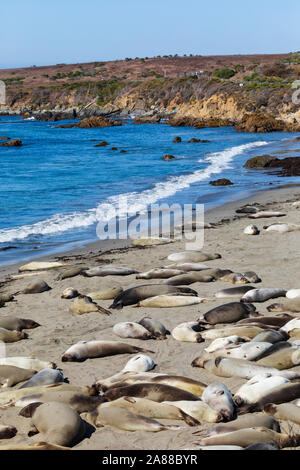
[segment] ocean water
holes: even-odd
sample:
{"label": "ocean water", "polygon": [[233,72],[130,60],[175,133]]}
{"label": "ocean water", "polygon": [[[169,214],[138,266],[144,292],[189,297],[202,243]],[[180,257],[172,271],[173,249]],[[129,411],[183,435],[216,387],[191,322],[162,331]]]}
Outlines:
{"label": "ocean water", "polygon": [[[0,136],[22,139],[23,147],[0,147],[0,265],[53,252],[63,251],[79,244],[97,240],[96,228],[99,217],[107,217],[104,210],[108,202],[114,206],[118,215],[125,216],[129,207],[129,216],[147,209],[152,203],[204,203],[207,208],[246,196],[249,192],[266,188],[270,185],[297,182],[299,178],[283,178],[267,171],[254,171],[243,168],[245,161],[252,156],[299,148],[300,143],[291,142],[295,134],[280,133],[262,134],[238,133],[232,128],[207,128],[198,130],[193,128],[175,128],[165,124],[134,125],[130,119],[124,126],[99,129],[57,128],[59,124],[73,121],[41,122],[13,117],[0,117]],[[220,177],[230,179],[235,185],[227,187],[212,187],[209,182]],[[105,140],[111,145],[96,148],[92,139]],[[192,137],[209,140],[209,143],[186,143]],[[166,154],[177,156],[176,160],[166,161],[161,159]],[[184,142],[178,144],[171,142],[178,134]],[[117,147],[117,151],[110,150],[112,146]]]}

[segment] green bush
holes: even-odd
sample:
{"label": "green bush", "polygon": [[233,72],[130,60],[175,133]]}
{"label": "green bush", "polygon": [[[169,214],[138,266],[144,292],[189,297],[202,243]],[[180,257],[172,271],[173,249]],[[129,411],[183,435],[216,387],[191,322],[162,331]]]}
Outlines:
{"label": "green bush", "polygon": [[235,74],[235,72],[233,69],[225,68],[219,68],[221,69],[216,69],[214,73],[214,76],[218,78],[224,79],[228,79],[232,78]]}

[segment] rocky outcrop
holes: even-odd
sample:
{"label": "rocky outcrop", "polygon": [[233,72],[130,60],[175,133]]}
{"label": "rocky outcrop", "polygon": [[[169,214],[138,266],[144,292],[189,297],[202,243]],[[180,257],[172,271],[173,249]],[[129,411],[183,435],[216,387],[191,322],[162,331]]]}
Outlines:
{"label": "rocky outcrop", "polygon": [[275,173],[281,176],[300,176],[300,157],[287,157],[289,158],[279,159],[274,159],[269,163],[267,167],[271,169],[277,169],[279,170]]}
{"label": "rocky outcrop", "polygon": [[136,124],[155,124],[160,122],[161,120],[161,119],[158,115],[150,116],[144,115],[146,116],[141,116],[135,117],[133,123]]}
{"label": "rocky outcrop", "polygon": [[233,185],[233,184],[229,179],[223,178],[222,179],[214,180],[216,181],[211,181],[209,184],[213,186],[226,186]]}
{"label": "rocky outcrop", "polygon": [[246,168],[253,169],[260,168],[264,168],[268,166],[273,160],[277,160],[275,159],[277,158],[269,155],[261,155],[263,156],[259,156],[253,157],[248,160],[247,161],[244,166]]}
{"label": "rocky outcrop", "polygon": [[71,128],[75,127],[80,128],[100,128],[116,126],[121,126],[123,121],[119,120],[112,120],[105,117],[97,116],[92,116],[90,117],[82,119],[79,123],[77,123],[64,125],[60,125],[57,127],[62,128]]}
{"label": "rocky outcrop", "polygon": [[0,145],[3,146],[7,147],[18,146],[18,147],[23,145],[21,140],[19,139],[14,139],[12,140],[11,140],[7,142],[5,142],[1,144]]}
{"label": "rocky outcrop", "polygon": [[235,129],[239,132],[262,133],[266,132],[270,132],[283,131],[284,129],[284,124],[282,121],[266,115],[260,114],[247,114],[243,117],[242,121],[235,125]]}
{"label": "rocky outcrop", "polygon": [[75,109],[74,108],[73,112],[62,112],[46,111],[39,113],[34,114],[33,116],[36,120],[41,121],[51,121],[55,122],[61,120],[72,119],[76,119],[77,115],[77,113]]}

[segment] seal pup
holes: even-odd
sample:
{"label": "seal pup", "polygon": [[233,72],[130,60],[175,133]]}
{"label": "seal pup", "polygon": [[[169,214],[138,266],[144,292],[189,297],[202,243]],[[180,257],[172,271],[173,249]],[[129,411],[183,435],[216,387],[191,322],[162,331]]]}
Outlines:
{"label": "seal pup", "polygon": [[223,282],[227,282],[231,283],[235,285],[236,284],[241,285],[246,284],[249,282],[248,280],[243,274],[239,273],[228,273],[218,279]]}
{"label": "seal pup", "polygon": [[35,374],[35,371],[31,370],[8,365],[0,365],[0,384],[2,388],[4,388],[13,387],[14,385],[29,379]]}
{"label": "seal pup", "polygon": [[245,338],[240,337],[236,335],[232,335],[234,336],[230,336],[223,338],[219,338],[213,341],[209,346],[204,349],[205,352],[210,353],[214,352],[220,349],[226,348],[228,346],[240,345],[246,341]]}
{"label": "seal pup", "polygon": [[194,263],[190,262],[192,263],[177,263],[165,266],[163,269],[171,269],[178,270],[186,272],[193,271],[202,271],[208,269],[210,269],[210,267],[202,263]]}
{"label": "seal pup", "polygon": [[212,383],[207,386],[202,395],[202,400],[206,403],[212,408],[216,410],[223,416],[224,420],[230,421],[233,417],[234,413],[234,405],[231,393],[225,385],[221,383]]}
{"label": "seal pup", "polygon": [[73,302],[71,303],[70,310],[74,313],[78,315],[95,312],[107,315],[109,315],[112,313],[100,306],[96,303],[89,297],[83,295],[79,295],[79,296],[75,298]]}
{"label": "seal pup", "polygon": [[149,271],[141,273],[136,275],[136,279],[169,279],[169,278],[183,274],[185,274],[185,271],[177,269],[156,268]]}
{"label": "seal pup", "polygon": [[290,421],[297,424],[300,424],[300,408],[294,404],[292,403],[288,403],[276,404],[268,403],[270,404],[266,404],[263,408],[263,412],[269,415],[272,415],[274,418],[285,421]]}
{"label": "seal pup", "polygon": [[61,298],[66,299],[71,299],[79,296],[80,295],[78,291],[76,289],[72,288],[68,288],[64,290],[61,296]]}
{"label": "seal pup", "polygon": [[249,215],[248,217],[252,219],[266,218],[277,217],[281,217],[286,216],[286,214],[281,212],[269,211],[261,211],[254,214]]}
{"label": "seal pup", "polygon": [[252,286],[248,286],[244,285],[242,286],[224,289],[218,291],[213,295],[217,298],[232,298],[236,297],[240,300],[242,298],[244,294],[253,289],[256,289]]}
{"label": "seal pup", "polygon": [[260,233],[260,231],[257,226],[253,225],[250,225],[245,228],[243,233],[247,235],[259,235]]}
{"label": "seal pup", "polygon": [[143,340],[156,339],[156,338],[153,334],[140,324],[139,323],[131,322],[121,322],[114,325],[113,330],[114,334],[122,338],[132,338],[139,339]]}
{"label": "seal pup", "polygon": [[267,395],[273,390],[279,386],[289,382],[289,380],[283,377],[279,376],[269,376],[267,374],[260,376],[255,376],[251,379],[245,384],[241,386],[235,394],[233,398],[234,403],[238,406],[249,404],[256,403]]}
{"label": "seal pup", "polygon": [[[262,413],[258,413],[254,414],[247,414],[238,416],[236,420],[228,422],[217,424],[213,426],[205,431],[207,436],[211,436],[221,434],[228,432],[238,431],[239,430],[252,427],[261,427],[275,431],[280,433],[280,424],[272,417],[266,415]],[[204,430],[200,430],[193,433],[195,435],[202,434]]]}
{"label": "seal pup", "polygon": [[174,262],[189,262],[198,263],[213,260],[222,258],[221,257],[221,255],[216,253],[206,253],[199,251],[184,251],[186,252],[175,253],[168,255],[167,259]]}
{"label": "seal pup", "polygon": [[140,352],[152,353],[154,351],[151,351],[128,344],[116,341],[107,341],[96,340],[92,341],[82,341],[70,347],[63,355],[61,360],[64,362],[81,362],[87,360],[85,359],[94,358],[105,357],[120,354],[134,354]]}
{"label": "seal pup", "polygon": [[251,271],[246,271],[248,272],[243,273],[243,276],[249,281],[247,282],[254,283],[260,283],[262,281],[261,279],[255,272]]}
{"label": "seal pup", "polygon": [[15,330],[17,331],[21,331],[24,329],[32,329],[36,328],[40,326],[41,325],[34,321],[29,319],[24,319],[18,318],[10,315],[0,316],[0,327],[11,331]]}
{"label": "seal pup", "polygon": [[94,276],[102,277],[114,275],[121,276],[127,276],[133,274],[138,274],[138,271],[129,268],[125,268],[112,265],[108,266],[102,266],[91,268],[87,270],[82,271],[81,275],[88,277],[96,277]]}
{"label": "seal pup", "polygon": [[19,272],[30,271],[44,270],[53,269],[61,267],[68,266],[69,265],[64,263],[58,262],[31,262],[27,264],[22,266],[18,269]]}
{"label": "seal pup", "polygon": [[43,369],[49,368],[53,368],[54,369],[57,367],[55,363],[46,361],[43,361],[35,358],[29,357],[0,357],[0,365],[9,365],[14,366],[25,369],[30,369],[35,371],[39,371]]}
{"label": "seal pup", "polygon": [[91,298],[93,301],[102,300],[109,300],[113,299],[124,290],[120,286],[116,286],[109,289],[106,289],[89,293],[89,294],[86,295]]}
{"label": "seal pup", "polygon": [[300,225],[292,224],[274,224],[272,225],[263,227],[266,232],[269,232],[286,233],[300,230]]}
{"label": "seal pup", "polygon": [[295,298],[297,299],[291,299],[283,301],[285,302],[279,303],[275,303],[267,307],[268,312],[286,312],[299,313],[300,311],[300,298]]}
{"label": "seal pup", "polygon": [[187,322],[181,324],[177,326],[172,330],[171,334],[174,339],[178,341],[185,342],[200,343],[204,341],[201,335],[198,331],[198,322],[191,322],[187,323]]}
{"label": "seal pup", "polygon": [[133,287],[126,290],[122,292],[116,296],[113,303],[109,308],[116,309],[121,309],[125,306],[130,305],[134,305],[150,297],[152,297],[169,294],[188,294],[194,296],[198,296],[197,292],[189,288],[162,285],[158,284],[151,284],[149,285],[145,285]]}
{"label": "seal pup", "polygon": [[164,340],[167,339],[167,335],[170,334],[170,333],[162,323],[158,320],[152,318],[148,316],[146,316],[139,321],[139,324],[143,326],[145,328],[155,337],[160,340]]}
{"label": "seal pup", "polygon": [[259,289],[254,289],[249,291],[242,297],[241,302],[264,302],[268,300],[280,297],[285,297],[287,291],[283,289],[273,288],[257,288]]}
{"label": "seal pup", "polygon": [[111,407],[105,407],[101,406],[97,408],[86,417],[91,424],[97,427],[101,427],[107,425],[112,426],[127,431],[145,431],[156,432],[166,430],[177,430],[182,428],[176,425],[165,425],[155,420],[141,415],[135,414],[123,408]]}
{"label": "seal pup", "polygon": [[180,389],[176,387],[164,384],[158,383],[139,383],[131,385],[118,387],[107,390],[104,395],[109,401],[115,400],[118,398],[126,396],[145,398],[158,402],[169,401],[179,401],[183,400],[194,401],[200,400],[199,396],[193,394],[193,393]]}
{"label": "seal pup", "polygon": [[148,298],[137,303],[137,307],[155,308],[162,308],[181,307],[199,304],[207,300],[208,299],[203,299],[198,297],[186,295],[169,294],[171,295],[161,295],[153,297]]}
{"label": "seal pup", "polygon": [[250,316],[257,316],[256,309],[251,303],[243,304],[239,302],[234,302],[225,304],[215,308],[209,311],[204,314],[204,320],[210,324],[213,325],[219,324],[234,323],[244,318],[248,318]]}
{"label": "seal pup", "polygon": [[[52,384],[64,382],[64,378],[63,375],[60,370],[56,369],[48,368],[44,369],[43,369],[37,373],[33,376],[31,376],[20,388],[19,386],[20,389],[25,388],[38,386],[45,385],[50,385]],[[1,370],[1,365],[0,368]]]}
{"label": "seal pup", "polygon": [[155,365],[156,365],[152,358],[149,356],[141,354],[139,354],[136,356],[131,358],[126,364],[123,369],[124,372],[128,371],[129,372],[147,372],[150,370],[154,369]]}
{"label": "seal pup", "polygon": [[222,421],[223,417],[220,412],[212,408],[206,403],[202,401],[178,401],[172,402],[166,401],[162,404],[171,404],[175,406],[195,419],[200,422],[212,423],[216,423]]}
{"label": "seal pup", "polygon": [[24,294],[33,294],[42,293],[51,290],[51,287],[43,280],[38,280],[33,283],[32,282],[29,286],[19,293]]}
{"label": "seal pup", "polygon": [[3,341],[4,343],[8,343],[20,341],[20,340],[28,338],[28,334],[22,331],[17,331],[13,330],[13,331],[5,329],[0,327],[0,341]]}
{"label": "seal pup", "polygon": [[134,246],[146,247],[149,246],[154,246],[168,244],[173,243],[176,241],[169,238],[161,237],[148,237],[144,238],[138,238],[134,240],[130,243]]}
{"label": "seal pup", "polygon": [[163,282],[164,285],[171,285],[176,286],[185,285],[189,285],[193,284],[197,282],[211,282],[215,280],[214,276],[207,274],[208,269],[204,271],[194,272],[193,273],[185,274],[178,275],[164,281]]}
{"label": "seal pup", "polygon": [[33,431],[29,434],[36,433],[40,433],[40,441],[48,441],[54,444],[70,447],[76,444],[82,440],[86,432],[86,427],[85,423],[74,409],[64,403],[54,402],[44,403],[34,409],[32,420]]}
{"label": "seal pup", "polygon": [[202,337],[206,340],[214,340],[220,338],[224,338],[229,336],[236,335],[241,337],[245,337],[249,339],[253,338],[263,331],[263,329],[257,326],[253,325],[237,325],[233,326],[229,326],[222,328],[206,330],[201,333]]}
{"label": "seal pup", "polygon": [[70,278],[75,277],[81,274],[84,270],[88,269],[88,267],[86,266],[75,266],[68,269],[66,269],[58,275],[56,279],[54,280],[58,281]]}

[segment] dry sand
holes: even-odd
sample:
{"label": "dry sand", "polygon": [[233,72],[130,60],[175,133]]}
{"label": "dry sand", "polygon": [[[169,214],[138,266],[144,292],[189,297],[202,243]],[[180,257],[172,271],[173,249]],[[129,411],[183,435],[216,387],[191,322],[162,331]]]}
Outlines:
{"label": "dry sand", "polygon": [[[112,331],[114,324],[120,321],[139,321],[146,313],[162,321],[169,330],[181,322],[194,320],[213,307],[226,303],[226,299],[188,307],[167,309],[126,307],[122,310],[113,310],[109,317],[96,313],[77,316],[69,312],[70,301],[59,298],[66,287],[74,287],[82,294],[119,285],[125,289],[137,285],[162,282],[158,280],[148,281],[136,280],[134,275],[123,277],[114,276],[87,278],[79,276],[61,281],[54,281],[61,270],[52,270],[35,277],[15,280],[2,285],[0,292],[13,293],[21,290],[36,278],[43,279],[52,287],[52,291],[29,295],[18,295],[15,302],[8,303],[0,310],[0,314],[10,314],[23,318],[30,318],[43,325],[35,330],[28,330],[29,338],[7,346],[7,356],[30,356],[55,362],[72,384],[81,385],[91,385],[95,380],[108,377],[120,371],[132,356],[124,355],[88,360],[82,363],[63,363],[60,358],[67,348],[81,340],[119,340]],[[277,222],[300,223],[300,209],[292,208],[291,201],[300,200],[300,187],[291,186],[258,194],[242,201],[233,203],[206,213],[206,222],[216,222],[226,218],[214,228],[205,230],[204,252],[220,252],[223,258],[206,263],[213,267],[228,268],[236,272],[255,271],[263,280],[256,287],[300,288],[299,279],[300,232],[281,234],[261,232],[260,236],[248,236],[243,234],[243,229],[253,222],[261,229],[265,225]],[[125,432],[108,426],[98,429],[78,445],[75,449],[188,449],[198,438],[191,434],[200,428],[190,428],[183,422],[172,422],[181,425],[180,431],[146,432]],[[146,341],[129,339],[124,341],[154,351],[153,358],[157,365],[155,371],[185,376],[207,383],[218,381],[225,382],[233,394],[245,381],[237,378],[225,379],[218,378],[202,369],[190,367],[192,360],[197,357],[208,343],[196,344],[178,342],[169,336],[167,340],[161,341],[150,340]],[[171,263],[166,258],[170,253],[182,251],[186,248],[183,240],[167,245],[141,249],[134,248],[104,252],[99,251],[103,245],[99,244],[64,255],[70,265],[83,263],[92,266],[107,262],[144,271]],[[0,409],[0,423],[17,426],[18,432],[14,439],[4,440],[0,444],[23,444],[32,442],[32,438],[27,437],[30,420],[18,416],[19,408]],[[246,216],[237,217],[234,209],[250,202],[258,202],[268,209],[285,212],[288,216],[278,219],[261,219],[253,221]],[[211,298],[218,289],[232,287],[229,283],[217,282],[205,284],[197,283],[191,286],[203,297]],[[16,265],[0,269],[0,281],[9,273],[17,272]],[[268,314],[266,308],[272,301],[256,305],[260,314]],[[98,301],[101,306],[108,308],[112,301]],[[283,430],[288,429],[288,423],[284,423]],[[294,369],[300,371],[300,367]]]}

